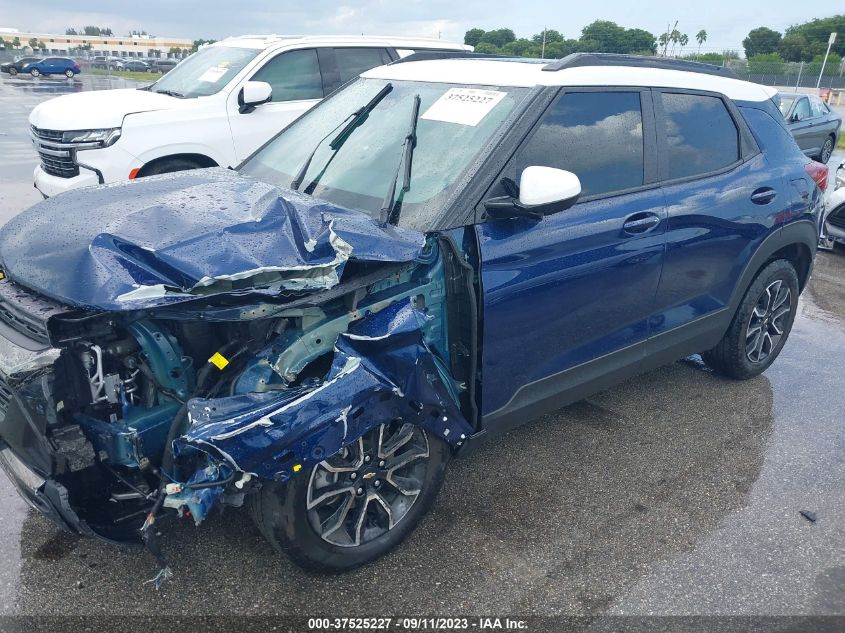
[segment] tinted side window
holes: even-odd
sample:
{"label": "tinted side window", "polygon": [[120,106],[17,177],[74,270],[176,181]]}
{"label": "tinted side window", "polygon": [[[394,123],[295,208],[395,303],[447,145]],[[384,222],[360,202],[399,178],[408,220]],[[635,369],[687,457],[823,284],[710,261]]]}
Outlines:
{"label": "tinted side window", "polygon": [[795,108],[793,115],[797,120],[802,121],[810,118],[811,114],[809,103],[807,98],[802,98],[798,103]]}
{"label": "tinted side window", "polygon": [[340,77],[341,84],[345,83],[351,79],[372,68],[386,64],[392,61],[386,49],[380,48],[353,48],[334,48],[336,62]]}
{"label": "tinted side window", "polygon": [[272,102],[317,99],[323,98],[322,79],[316,49],[303,49],[283,53],[272,59],[256,72],[251,79],[257,81],[265,81],[272,86]]}
{"label": "tinted side window", "polygon": [[740,155],[738,130],[722,100],[716,97],[687,94],[663,93],[664,129],[668,157],[668,178],[672,179],[707,173],[729,165],[737,161]]}
{"label": "tinted side window", "polygon": [[581,181],[583,197],[623,190],[642,185],[644,181],[644,158],[641,102],[639,92],[569,92],[558,97],[545,114],[533,133],[520,149],[515,162],[516,171],[512,176],[518,183],[521,172],[525,167],[533,165],[554,167],[574,172]]}

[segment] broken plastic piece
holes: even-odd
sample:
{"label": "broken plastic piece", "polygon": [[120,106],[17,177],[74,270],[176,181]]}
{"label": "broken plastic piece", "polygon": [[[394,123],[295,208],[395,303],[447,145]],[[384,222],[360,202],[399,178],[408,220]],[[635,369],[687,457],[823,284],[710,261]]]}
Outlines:
{"label": "broken plastic piece", "polygon": [[815,512],[806,510],[801,510],[800,514],[811,523],[815,523],[817,520],[817,516]]}
{"label": "broken plastic piece", "polygon": [[163,567],[154,578],[148,580],[143,584],[153,584],[156,590],[160,590],[163,585],[169,580],[173,577],[173,571],[168,567]]}

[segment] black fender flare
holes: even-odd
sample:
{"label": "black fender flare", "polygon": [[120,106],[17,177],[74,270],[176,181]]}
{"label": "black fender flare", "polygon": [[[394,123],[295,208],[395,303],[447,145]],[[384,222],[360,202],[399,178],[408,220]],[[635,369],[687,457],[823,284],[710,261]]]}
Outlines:
{"label": "black fender flare", "polygon": [[807,218],[799,220],[783,226],[772,233],[760,244],[746,265],[738,280],[731,295],[729,305],[732,311],[735,312],[746,292],[753,282],[756,276],[769,260],[779,251],[785,248],[796,244],[806,246],[810,254],[810,264],[807,273],[807,280],[811,273],[819,238],[818,228],[814,219]]}

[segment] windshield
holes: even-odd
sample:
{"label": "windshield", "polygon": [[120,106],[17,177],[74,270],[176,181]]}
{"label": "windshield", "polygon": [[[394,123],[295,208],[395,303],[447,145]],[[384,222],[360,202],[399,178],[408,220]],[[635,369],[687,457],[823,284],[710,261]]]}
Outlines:
{"label": "windshield", "polygon": [[[378,220],[385,195],[389,192],[406,152],[404,146],[417,95],[420,102],[409,187],[402,193],[402,175],[396,189],[401,212],[399,225],[425,231],[439,213],[457,182],[516,105],[530,90],[526,88],[480,86],[457,86],[453,84],[360,79],[299,119],[240,167],[240,172],[288,188],[307,162],[311,152],[319,145],[298,187],[300,191],[343,207],[362,211]],[[348,134],[342,143],[332,143],[335,136],[350,120],[353,113],[376,97],[389,82],[393,87],[376,102],[368,116]]]}
{"label": "windshield", "polygon": [[780,95],[780,110],[783,116],[786,116],[791,108],[794,101],[796,97]]}
{"label": "windshield", "polygon": [[223,46],[209,46],[192,55],[179,64],[149,88],[155,92],[166,93],[182,97],[192,97],[212,95],[218,92],[260,52],[258,49]]}

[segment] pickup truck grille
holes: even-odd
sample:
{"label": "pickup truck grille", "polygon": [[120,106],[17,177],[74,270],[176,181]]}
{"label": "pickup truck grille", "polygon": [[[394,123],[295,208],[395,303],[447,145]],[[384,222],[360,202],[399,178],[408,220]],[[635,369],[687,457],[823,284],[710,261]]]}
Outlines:
{"label": "pickup truck grille", "polygon": [[63,136],[62,131],[44,129],[31,126],[32,137],[40,158],[42,168],[46,173],[63,178],[71,178],[79,175],[79,167],[75,162],[73,156],[73,146],[62,142]]}

